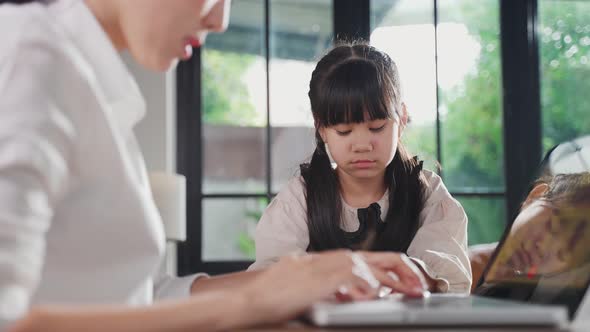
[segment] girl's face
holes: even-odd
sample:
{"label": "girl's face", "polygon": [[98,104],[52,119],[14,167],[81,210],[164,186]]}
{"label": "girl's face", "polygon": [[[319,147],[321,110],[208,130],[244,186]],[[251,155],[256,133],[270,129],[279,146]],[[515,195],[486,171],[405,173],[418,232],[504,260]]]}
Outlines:
{"label": "girl's face", "polygon": [[123,47],[127,49],[140,64],[152,70],[166,70],[178,59],[188,59],[192,52],[191,46],[197,47],[202,45],[208,32],[221,32],[226,29],[229,13],[230,0],[121,0],[117,2],[119,7],[117,12],[119,16],[117,20],[122,40]]}
{"label": "girl's face", "polygon": [[385,169],[394,158],[401,133],[400,122],[399,118],[394,119],[385,119],[365,121],[361,123],[341,124],[323,128],[320,128],[320,134],[324,142],[327,144],[330,154],[337,165],[337,172],[342,172],[354,178],[361,179],[373,178],[384,174]]}

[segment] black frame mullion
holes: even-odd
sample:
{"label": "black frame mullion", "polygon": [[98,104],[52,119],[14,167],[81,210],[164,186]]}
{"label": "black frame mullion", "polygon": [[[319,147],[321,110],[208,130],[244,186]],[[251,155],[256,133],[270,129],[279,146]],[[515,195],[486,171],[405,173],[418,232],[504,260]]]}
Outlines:
{"label": "black frame mullion", "polygon": [[484,198],[505,197],[506,193],[504,192],[489,192],[483,191],[463,192],[459,192],[454,191],[449,193],[454,197],[479,197]]}
{"label": "black frame mullion", "polygon": [[503,91],[503,135],[506,193],[506,204],[507,218],[509,222],[515,217],[520,208],[520,204],[537,172],[542,156],[539,63],[537,36],[537,0],[501,0],[500,5],[501,46]]}
{"label": "black frame mullion", "polygon": [[370,0],[333,0],[333,27],[334,41],[345,40],[345,41],[362,40],[369,41],[370,37]]}
{"label": "black frame mullion", "polygon": [[272,188],[272,160],[271,156],[272,140],[272,132],[270,114],[270,41],[270,0],[265,0],[264,4],[265,6],[265,27],[264,29],[265,37],[264,50],[265,60],[266,106],[266,121],[267,119],[266,128],[266,195],[270,201]]}
{"label": "black frame mullion", "polygon": [[212,193],[210,194],[203,194],[202,193],[201,198],[205,199],[214,198],[212,199],[234,198],[268,198],[269,196],[273,196],[272,192],[270,195],[266,193],[256,193],[252,194],[248,193]]}
{"label": "black frame mullion", "polygon": [[270,0],[264,0],[264,31],[265,37],[264,50],[266,73],[266,84],[267,94],[266,98],[267,114],[265,155],[266,159],[266,193],[202,193],[203,172],[202,155],[202,108],[201,91],[202,67],[201,48],[193,49],[193,56],[187,61],[179,63],[176,71],[177,97],[177,172],[186,176],[187,180],[187,241],[177,244],[178,254],[178,272],[180,276],[201,272],[213,274],[226,273],[246,269],[251,262],[247,261],[229,261],[211,262],[203,261],[202,252],[202,231],[203,227],[202,212],[204,199],[245,198],[266,198],[270,200],[276,194],[272,192],[272,167],[271,150],[272,142],[270,120],[270,81],[269,77],[270,57]]}
{"label": "black frame mullion", "polygon": [[205,272],[209,274],[214,275],[229,273],[233,272],[246,270],[252,263],[252,261],[208,261],[202,262],[199,265],[200,272]]}
{"label": "black frame mullion", "polygon": [[177,137],[176,161],[178,173],[186,177],[187,185],[186,200],[187,237],[186,241],[177,245],[177,266],[178,274],[182,276],[200,271],[200,266],[202,250],[201,244],[202,232],[201,222],[202,210],[202,164],[201,99],[201,48],[193,49],[193,56],[187,61],[179,63],[176,72],[177,98],[177,117],[176,121]]}
{"label": "black frame mullion", "polygon": [[436,97],[436,125],[435,129],[436,143],[436,157],[438,162],[440,166],[437,171],[440,177],[444,179],[443,172],[443,168],[441,136],[440,106],[440,91],[438,81],[439,83],[438,58],[438,0],[433,0],[433,14],[434,36],[434,50],[435,72],[436,89],[435,93]]}

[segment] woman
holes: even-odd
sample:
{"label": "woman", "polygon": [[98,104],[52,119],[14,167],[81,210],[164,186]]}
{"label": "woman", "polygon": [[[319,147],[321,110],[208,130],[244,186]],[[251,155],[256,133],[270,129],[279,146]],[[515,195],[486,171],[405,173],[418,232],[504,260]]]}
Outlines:
{"label": "woman", "polygon": [[547,177],[537,180],[523,205],[519,214],[511,226],[510,235],[497,259],[497,264],[490,269],[490,278],[501,279],[522,278],[535,280],[540,276],[556,275],[587,263],[590,258],[587,248],[582,243],[590,229],[587,217],[590,210],[590,172],[568,174],[559,174],[553,177]]}
{"label": "woman", "polygon": [[[586,216],[590,208],[590,172],[548,175],[536,180],[521,207],[519,214],[509,228],[510,236],[500,252],[495,265],[489,267],[488,279],[493,279],[497,280],[518,278],[531,279],[531,282],[537,282],[538,277],[556,274],[560,271],[566,271],[573,266],[579,266],[588,263],[583,261],[588,260],[587,252],[580,242],[584,237],[584,233],[590,230]],[[482,282],[481,277],[498,243],[491,243],[476,246],[470,250],[473,273],[478,281],[472,291]]]}
{"label": "woman", "polygon": [[[411,295],[420,295],[425,283],[420,273],[405,256],[393,253],[352,253],[340,251],[302,257],[291,257],[264,272],[243,273],[217,278],[166,278],[156,274],[163,253],[164,239],[162,226],[147,183],[144,163],[132,130],[144,113],[144,103],[138,89],[119,57],[118,51],[126,49],[145,68],[164,71],[177,60],[190,57],[192,48],[202,44],[208,31],[222,31],[226,28],[229,4],[223,0],[57,0],[15,5],[26,1],[2,1],[0,8],[0,160],[0,330],[21,331],[115,331],[222,330],[287,319],[306,309],[312,303],[345,288],[353,300],[375,296],[380,284]],[[154,298],[175,297],[177,299],[153,305]],[[400,278],[397,282],[387,275],[394,271]]]}

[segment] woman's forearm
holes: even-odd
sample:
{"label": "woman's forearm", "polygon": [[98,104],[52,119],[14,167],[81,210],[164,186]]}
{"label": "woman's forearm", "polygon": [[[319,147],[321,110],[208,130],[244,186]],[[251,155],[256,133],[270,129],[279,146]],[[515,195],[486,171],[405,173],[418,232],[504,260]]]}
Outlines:
{"label": "woman's forearm", "polygon": [[85,307],[61,306],[46,306],[33,309],[28,316],[16,324],[10,332],[49,331],[70,332],[86,331],[91,332],[98,331],[123,332],[190,331],[210,331],[229,330],[250,325],[257,322],[258,316],[244,292],[234,292],[212,291],[196,295],[181,302],[168,302],[140,308],[131,308],[120,306],[89,306]]}
{"label": "woman's forearm", "polygon": [[216,291],[220,290],[229,291],[234,288],[239,287],[253,280],[261,273],[261,269],[257,271],[246,271],[233,273],[207,278],[197,278],[191,286],[191,293],[195,294],[199,292],[210,291]]}
{"label": "woman's forearm", "polygon": [[260,270],[235,273],[207,278],[197,278],[191,287],[192,297],[180,302],[163,302],[152,306],[133,308],[118,305],[108,306],[44,306],[32,309],[28,316],[18,322],[10,332],[52,331],[68,332],[81,331],[141,332],[172,331],[211,331],[226,330],[250,325],[259,321],[260,317],[252,305],[252,299],[247,299],[248,295],[239,288],[260,274]]}

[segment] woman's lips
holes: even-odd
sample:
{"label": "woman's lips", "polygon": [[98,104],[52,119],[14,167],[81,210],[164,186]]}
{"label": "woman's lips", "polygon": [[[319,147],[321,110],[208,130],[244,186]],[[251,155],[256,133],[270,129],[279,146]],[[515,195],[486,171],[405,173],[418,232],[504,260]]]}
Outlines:
{"label": "woman's lips", "polygon": [[188,37],[188,43],[193,47],[197,48],[201,46],[201,42],[199,38],[192,36],[190,37]]}
{"label": "woman's lips", "polygon": [[186,37],[183,44],[184,48],[183,53],[181,57],[184,61],[188,59],[192,56],[193,50],[191,49],[196,48],[197,48],[201,46],[201,42],[200,41],[197,37],[191,37]]}

